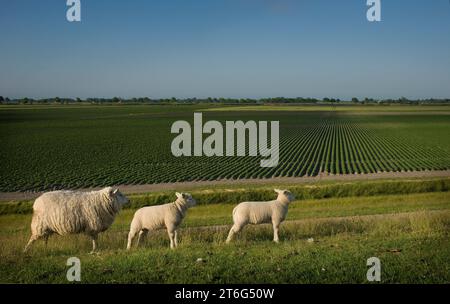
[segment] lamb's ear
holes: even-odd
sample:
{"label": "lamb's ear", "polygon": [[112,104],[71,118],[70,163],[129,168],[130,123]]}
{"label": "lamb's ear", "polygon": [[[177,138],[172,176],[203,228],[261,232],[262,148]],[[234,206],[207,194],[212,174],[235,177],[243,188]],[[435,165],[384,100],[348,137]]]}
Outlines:
{"label": "lamb's ear", "polygon": [[118,187],[117,190],[116,188],[113,192],[113,194],[117,194],[119,191]]}
{"label": "lamb's ear", "polygon": [[175,193],[177,197],[178,198],[180,199],[184,197],[183,196],[181,193],[177,192]]}
{"label": "lamb's ear", "polygon": [[275,192],[279,194],[283,192],[283,191],[278,189],[274,189]]}

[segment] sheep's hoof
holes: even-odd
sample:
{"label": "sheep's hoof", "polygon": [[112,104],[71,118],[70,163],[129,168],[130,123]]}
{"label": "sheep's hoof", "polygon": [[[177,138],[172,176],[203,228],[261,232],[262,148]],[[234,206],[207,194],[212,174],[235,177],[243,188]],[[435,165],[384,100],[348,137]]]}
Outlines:
{"label": "sheep's hoof", "polygon": [[99,252],[97,251],[93,251],[89,252],[89,255],[99,255]]}

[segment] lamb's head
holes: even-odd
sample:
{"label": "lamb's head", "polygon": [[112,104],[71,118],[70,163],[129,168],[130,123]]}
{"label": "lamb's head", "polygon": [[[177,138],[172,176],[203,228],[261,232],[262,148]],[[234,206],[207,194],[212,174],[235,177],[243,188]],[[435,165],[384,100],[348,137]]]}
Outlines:
{"label": "lamb's head", "polygon": [[189,207],[192,207],[196,205],[196,200],[192,198],[191,194],[187,193],[180,193],[176,192],[177,200],[185,204]]}
{"label": "lamb's head", "polygon": [[108,191],[108,193],[111,199],[114,201],[121,207],[129,203],[129,199],[118,190],[120,189],[109,188]]}
{"label": "lamb's head", "polygon": [[288,190],[284,190],[274,189],[274,190],[278,195],[277,201],[278,200],[285,203],[289,204],[291,202],[295,199],[295,196]]}

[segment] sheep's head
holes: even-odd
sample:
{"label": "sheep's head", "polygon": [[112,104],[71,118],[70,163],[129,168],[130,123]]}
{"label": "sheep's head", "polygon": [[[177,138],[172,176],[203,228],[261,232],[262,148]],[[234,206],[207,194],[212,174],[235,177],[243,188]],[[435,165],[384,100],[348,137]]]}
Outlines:
{"label": "sheep's head", "polygon": [[288,190],[284,190],[274,189],[274,190],[278,195],[278,199],[280,199],[288,203],[292,202],[295,198],[295,196]]}
{"label": "sheep's head", "polygon": [[188,207],[192,207],[196,205],[196,200],[192,198],[191,194],[187,193],[180,193],[176,192],[177,199],[185,203]]}
{"label": "sheep's head", "polygon": [[129,199],[118,190],[120,189],[116,189],[110,188],[109,190],[109,194],[111,198],[117,202],[121,207],[128,203],[129,203]]}

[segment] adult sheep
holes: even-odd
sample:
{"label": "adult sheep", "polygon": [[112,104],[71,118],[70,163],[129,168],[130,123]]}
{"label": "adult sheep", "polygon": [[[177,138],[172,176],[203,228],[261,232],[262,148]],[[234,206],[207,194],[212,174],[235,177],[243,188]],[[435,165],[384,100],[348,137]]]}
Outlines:
{"label": "adult sheep", "polygon": [[98,234],[108,229],[114,221],[115,217],[124,205],[130,201],[117,189],[108,187],[101,190],[88,192],[70,191],[54,191],[45,193],[36,199],[33,206],[33,215],[31,225],[31,229],[32,235],[24,250],[25,253],[33,243],[39,239],[44,239],[46,243],[50,235],[55,233],[59,235],[75,234],[84,233],[91,237],[92,241],[92,252],[96,251],[97,245],[96,243]]}
{"label": "adult sheep", "polygon": [[278,243],[279,241],[278,231],[280,225],[284,220],[287,214],[289,204],[294,200],[294,196],[290,191],[274,189],[278,196],[276,200],[265,202],[244,202],[237,205],[233,211],[233,220],[234,224],[230,230],[226,242],[229,243],[232,239],[234,235],[242,230],[242,228],[248,224],[255,224],[272,223],[274,232],[274,236],[273,241]]}
{"label": "adult sheep", "polygon": [[170,248],[174,248],[178,246],[177,237],[177,228],[181,223],[186,214],[188,209],[196,205],[196,200],[188,193],[180,193],[176,192],[177,200],[171,203],[155,206],[144,207],[136,211],[130,226],[130,231],[128,236],[127,249],[128,251],[131,247],[132,242],[136,235],[139,234],[136,246],[138,246],[141,238],[147,234],[149,230],[154,230],[164,228],[166,228],[170,239]]}

